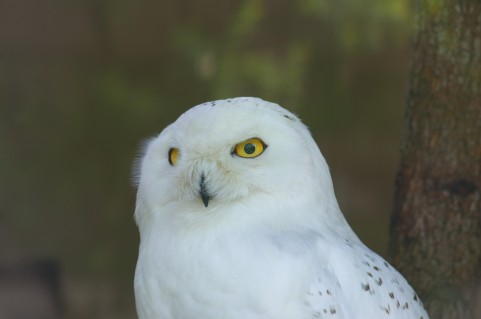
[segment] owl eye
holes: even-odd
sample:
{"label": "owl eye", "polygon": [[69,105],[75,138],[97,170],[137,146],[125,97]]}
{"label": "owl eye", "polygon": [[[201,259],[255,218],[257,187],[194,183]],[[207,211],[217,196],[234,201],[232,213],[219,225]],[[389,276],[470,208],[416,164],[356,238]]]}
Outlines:
{"label": "owl eye", "polygon": [[253,158],[258,156],[262,154],[267,147],[267,146],[261,139],[257,138],[251,138],[249,139],[244,141],[238,144],[234,147],[233,154],[234,154],[240,157],[247,158]]}
{"label": "owl eye", "polygon": [[173,166],[175,165],[178,160],[179,156],[179,150],[176,148],[170,148],[168,153],[168,157],[169,163]]}

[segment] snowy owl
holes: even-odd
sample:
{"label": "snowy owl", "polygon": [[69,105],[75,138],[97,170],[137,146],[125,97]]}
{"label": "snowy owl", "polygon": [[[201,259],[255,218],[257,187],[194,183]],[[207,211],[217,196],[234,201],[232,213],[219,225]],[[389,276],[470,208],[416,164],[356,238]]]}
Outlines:
{"label": "snowy owl", "polygon": [[383,318],[429,319],[420,299],[402,276],[384,260],[365,246],[351,230],[338,206],[327,164],[305,125],[293,114],[278,105],[255,98],[236,98],[206,103],[193,107],[149,142],[139,163],[138,190],[135,215],[141,239],[134,283],[137,311],[140,319],[306,319],[310,318],[369,319]]}

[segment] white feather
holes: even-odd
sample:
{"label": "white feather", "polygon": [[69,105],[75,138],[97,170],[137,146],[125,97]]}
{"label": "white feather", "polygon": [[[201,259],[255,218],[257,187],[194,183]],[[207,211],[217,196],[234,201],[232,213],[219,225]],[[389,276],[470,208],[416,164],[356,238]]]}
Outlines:
{"label": "white feather", "polygon": [[[140,230],[141,240],[135,278],[135,290],[138,315],[140,319],[247,318],[255,319],[362,318],[429,318],[411,287],[395,269],[363,245],[346,222],[337,204],[327,164],[307,129],[296,116],[277,105],[255,98],[237,98],[205,103],[192,108],[150,142],[140,164],[140,174],[135,217]],[[242,158],[231,153],[236,144],[253,137],[261,138],[268,146],[260,156],[253,158]],[[206,208],[199,194],[202,175],[211,198]],[[179,148],[180,158],[174,166],[168,163],[169,148]]]}

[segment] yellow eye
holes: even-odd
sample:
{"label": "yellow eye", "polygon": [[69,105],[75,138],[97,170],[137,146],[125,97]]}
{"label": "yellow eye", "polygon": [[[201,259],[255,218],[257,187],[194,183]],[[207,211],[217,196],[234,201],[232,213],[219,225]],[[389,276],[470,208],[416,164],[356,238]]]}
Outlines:
{"label": "yellow eye", "polygon": [[257,138],[253,138],[246,140],[236,145],[233,152],[234,154],[240,157],[247,158],[253,158],[258,156],[262,154],[267,147],[267,146],[261,139]]}
{"label": "yellow eye", "polygon": [[169,163],[173,166],[175,165],[179,157],[179,150],[176,148],[170,148],[169,150],[168,157]]}

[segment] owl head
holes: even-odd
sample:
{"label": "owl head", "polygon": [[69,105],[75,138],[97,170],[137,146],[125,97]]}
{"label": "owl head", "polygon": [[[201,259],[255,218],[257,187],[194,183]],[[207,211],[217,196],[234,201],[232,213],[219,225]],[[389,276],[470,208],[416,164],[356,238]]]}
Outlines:
{"label": "owl head", "polygon": [[295,115],[278,105],[256,98],[235,98],[205,103],[195,106],[183,114],[156,137],[149,141],[139,166],[136,218],[139,225],[157,217],[167,219],[182,219],[192,223],[200,220],[241,215],[245,218],[261,219],[275,213],[277,218],[282,218],[282,211],[286,211],[286,215],[293,215],[292,207],[309,201],[316,205],[322,204],[327,210],[331,207],[337,208],[328,167],[317,146],[306,127]]}

